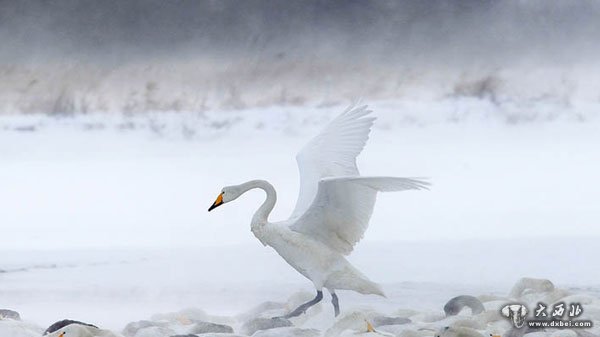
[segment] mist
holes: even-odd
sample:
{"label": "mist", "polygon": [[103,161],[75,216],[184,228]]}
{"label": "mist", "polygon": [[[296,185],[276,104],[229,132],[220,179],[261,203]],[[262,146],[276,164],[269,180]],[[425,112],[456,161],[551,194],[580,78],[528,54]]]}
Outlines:
{"label": "mist", "polygon": [[0,72],[4,79],[0,93],[0,112],[62,114],[108,112],[139,113],[149,111],[203,111],[286,105],[299,106],[325,106],[363,99],[401,99],[437,101],[466,97],[503,106],[498,110],[526,110],[529,103],[541,101],[561,109],[563,114],[588,116],[588,109],[573,105],[597,103],[600,98],[598,87],[599,69],[600,3],[593,1],[459,1],[380,1],[372,2],[290,1],[127,1],[96,1],[14,2],[7,1],[0,4]]}

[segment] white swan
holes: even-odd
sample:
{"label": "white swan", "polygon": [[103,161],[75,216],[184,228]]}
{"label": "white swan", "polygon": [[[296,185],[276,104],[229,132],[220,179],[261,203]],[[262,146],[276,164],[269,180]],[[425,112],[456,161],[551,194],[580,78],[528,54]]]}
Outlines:
{"label": "white swan", "polygon": [[53,332],[44,336],[51,337],[121,337],[121,336],[110,331],[100,329],[94,326],[87,325],[83,325],[74,323],[65,326]]}
{"label": "white swan", "polygon": [[426,189],[428,183],[417,179],[389,177],[363,177],[359,175],[355,159],[364,147],[375,118],[366,116],[372,112],[364,106],[349,108],[336,118],[318,135],[309,142],[297,155],[301,185],[296,207],[288,220],[280,222],[269,222],[268,217],[276,202],[276,192],[271,184],[263,180],[254,180],[238,185],[224,187],[208,211],[236,199],[249,190],[257,188],[266,191],[266,199],[254,214],[251,223],[251,230],[263,245],[272,247],[297,271],[313,282],[318,294],[314,299],[301,305],[284,317],[288,318],[300,315],[323,298],[322,289],[326,287],[331,294],[335,315],[340,314],[336,289],[352,290],[364,294],[374,294],[385,296],[380,287],[371,281],[347,261],[344,255],[348,255],[367,229],[378,192]]}

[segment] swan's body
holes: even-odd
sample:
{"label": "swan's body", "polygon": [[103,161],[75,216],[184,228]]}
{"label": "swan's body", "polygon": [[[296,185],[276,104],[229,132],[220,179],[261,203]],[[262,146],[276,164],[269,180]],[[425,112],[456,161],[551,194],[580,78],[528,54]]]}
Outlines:
{"label": "swan's body", "polygon": [[268,223],[258,228],[253,228],[254,235],[263,243],[275,249],[284,260],[300,273],[313,282],[317,289],[326,288],[330,290],[339,289],[353,290],[363,294],[371,294],[384,295],[379,286],[369,280],[348,262],[344,256],[334,251],[325,245],[313,239],[309,238],[304,234],[293,231],[283,223],[272,224]]}
{"label": "swan's body", "polygon": [[428,184],[417,179],[388,177],[360,177],[356,164],[356,158],[366,143],[374,118],[366,116],[370,113],[365,106],[347,110],[335,119],[297,155],[301,181],[301,188],[296,206],[289,220],[278,222],[269,222],[268,217],[276,202],[276,192],[271,184],[263,180],[253,180],[240,185],[225,187],[209,210],[236,199],[247,191],[257,188],[265,191],[266,199],[253,216],[250,229],[263,245],[272,247],[288,264],[314,283],[318,296],[313,300],[302,305],[287,316],[292,317],[300,314],[322,299],[322,288],[330,290],[336,315],[340,312],[335,289],[351,290],[364,294],[385,295],[380,287],[371,281],[347,261],[344,255],[348,255],[367,229],[369,220],[373,210],[377,192],[426,188]]}
{"label": "swan's body", "polygon": [[100,329],[92,325],[89,325],[74,323],[65,326],[53,332],[51,332],[44,336],[51,337],[119,337],[114,333],[107,330]]}

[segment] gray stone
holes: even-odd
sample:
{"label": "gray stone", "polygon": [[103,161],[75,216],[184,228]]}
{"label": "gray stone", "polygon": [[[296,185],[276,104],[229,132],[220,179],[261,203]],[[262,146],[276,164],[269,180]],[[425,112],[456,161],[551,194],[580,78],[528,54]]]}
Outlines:
{"label": "gray stone", "polygon": [[273,328],[273,329],[257,331],[252,337],[279,337],[283,336],[288,337],[318,337],[322,334],[318,330],[314,329],[308,329],[293,327],[282,327],[278,328]]}
{"label": "gray stone", "polygon": [[219,324],[208,322],[196,322],[194,326],[190,331],[191,334],[215,333],[234,333],[233,328],[227,325]]}
{"label": "gray stone", "polygon": [[292,323],[288,320],[284,318],[257,318],[246,322],[242,327],[243,334],[252,335],[257,331],[283,327],[291,327]]}
{"label": "gray stone", "polygon": [[[282,315],[286,307],[284,303],[279,302],[267,301],[269,302],[264,302],[242,314],[238,315],[238,319],[242,321],[247,321],[259,317],[264,313],[280,310]],[[270,315],[273,316],[275,315]]]}
{"label": "gray stone", "polygon": [[132,337],[141,329],[147,328],[150,327],[165,327],[168,325],[165,323],[161,322],[157,322],[145,320],[140,320],[142,321],[132,322],[128,323],[122,332],[124,336]]}
{"label": "gray stone", "polygon": [[136,332],[135,337],[167,337],[172,335],[176,333],[175,331],[169,328],[165,327],[151,326],[153,327],[149,327],[143,328],[141,329]]}
{"label": "gray stone", "polygon": [[0,320],[4,319],[21,320],[19,313],[15,311],[7,309],[0,309]]}

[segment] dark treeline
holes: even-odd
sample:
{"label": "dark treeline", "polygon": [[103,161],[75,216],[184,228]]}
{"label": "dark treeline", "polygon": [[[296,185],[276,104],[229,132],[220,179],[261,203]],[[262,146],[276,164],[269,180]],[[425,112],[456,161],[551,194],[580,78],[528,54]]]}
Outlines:
{"label": "dark treeline", "polygon": [[394,1],[390,0],[368,1],[352,0],[348,1],[218,0],[188,1],[180,0],[19,0],[0,0],[0,60],[4,62],[42,62],[52,59],[115,62],[134,60],[140,57],[192,57],[196,55],[231,58],[254,56],[280,58],[326,57],[350,60],[368,57],[380,60],[423,60],[443,62],[459,62],[485,59],[486,63],[542,56],[548,62],[585,61],[595,51],[600,40],[600,2],[590,0],[570,1],[548,1],[542,0],[520,1],[467,0],[455,1]]}

